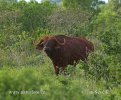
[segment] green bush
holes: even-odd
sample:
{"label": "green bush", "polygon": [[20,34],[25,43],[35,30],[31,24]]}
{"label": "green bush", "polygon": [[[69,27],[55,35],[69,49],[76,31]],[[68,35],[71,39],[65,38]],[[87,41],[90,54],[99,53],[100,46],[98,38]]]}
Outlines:
{"label": "green bush", "polygon": [[[47,65],[41,65],[40,67],[34,66],[30,67],[24,66],[20,68],[14,68],[6,66],[3,67],[0,71],[0,99],[5,100],[5,99],[10,100],[16,99],[17,100],[21,99],[26,100],[34,99],[41,100],[39,99],[46,100],[70,100],[75,100],[73,99],[80,100],[80,99],[87,100],[101,100],[107,98],[107,100],[110,100],[111,98],[115,98],[115,100],[119,99],[120,97],[120,93],[121,87],[117,88],[107,89],[104,85],[106,84],[105,81],[100,81],[104,83],[103,84],[97,83],[91,79],[86,79],[82,76],[80,76],[80,73],[84,73],[80,71],[78,67],[76,70],[78,71],[75,74],[75,76],[67,76],[59,75],[57,78],[54,74],[54,70],[53,72],[52,66],[50,66],[50,63],[45,64]],[[119,91],[119,93],[116,92]]]}
{"label": "green bush", "polygon": [[[43,99],[48,100],[49,97],[49,100],[54,100],[58,99],[59,100],[66,99],[71,100],[75,99],[79,100],[81,98],[87,100],[91,97],[91,98],[96,100],[96,98],[100,98],[100,96],[99,95],[93,96],[93,94],[87,96],[86,97],[84,93],[83,95],[82,88],[79,84],[80,84],[79,80],[71,80],[71,79],[67,77],[59,76],[57,79],[55,76],[51,75],[47,77],[48,73],[44,73],[40,70],[43,68],[24,68],[20,69],[8,69],[10,70],[5,69],[1,70],[0,73],[0,98],[2,99],[6,99],[10,100],[14,99],[19,100],[20,98],[22,99],[26,99],[28,100],[32,98],[33,99]],[[28,93],[31,91],[33,91],[33,95],[32,93]],[[28,92],[24,92],[26,91],[30,91]],[[36,92],[40,92],[39,94]],[[9,70],[9,74],[8,72]],[[34,93],[35,91],[35,95]],[[71,94],[71,98],[70,96]],[[77,92],[74,92],[75,91]]]}

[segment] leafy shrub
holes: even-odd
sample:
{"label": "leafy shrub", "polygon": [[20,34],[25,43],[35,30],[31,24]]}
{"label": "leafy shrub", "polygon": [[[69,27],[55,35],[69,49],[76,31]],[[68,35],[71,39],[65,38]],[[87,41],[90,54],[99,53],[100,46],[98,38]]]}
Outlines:
{"label": "leafy shrub", "polygon": [[[78,80],[70,80],[72,79],[67,77],[61,76],[60,76],[57,78],[54,76],[50,74],[50,76],[48,76],[48,73],[44,73],[40,70],[42,70],[42,68],[37,68],[38,67],[34,68],[30,68],[14,69],[2,69],[0,72],[0,94],[1,92],[0,97],[2,99],[9,99],[7,100],[15,99],[17,100],[21,98],[22,99],[26,99],[28,100],[32,98],[33,99],[37,99],[37,100],[41,99],[48,100],[49,97],[49,100],[56,100],[56,99],[60,100],[65,99],[72,100],[76,99],[78,100],[81,98],[87,100],[91,97],[92,99],[93,100],[97,98],[101,98],[100,97],[99,95],[88,94],[87,96],[81,91],[83,90],[81,86],[80,85],[80,81]],[[9,74],[8,72],[9,70]],[[70,96],[71,94],[71,98]],[[29,92],[26,92],[27,91]],[[74,92],[75,91],[77,92]]]}

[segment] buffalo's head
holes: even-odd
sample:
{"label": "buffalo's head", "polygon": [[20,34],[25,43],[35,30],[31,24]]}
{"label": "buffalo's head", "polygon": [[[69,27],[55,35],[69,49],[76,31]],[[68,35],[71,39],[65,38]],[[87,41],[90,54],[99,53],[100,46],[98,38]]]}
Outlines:
{"label": "buffalo's head", "polygon": [[36,49],[41,50],[43,50],[45,44],[49,37],[44,37],[46,38],[41,39],[37,45],[36,44]]}
{"label": "buffalo's head", "polygon": [[61,48],[61,46],[65,44],[65,39],[63,39],[63,42],[60,42],[57,38],[53,36],[54,37],[46,37],[40,40],[40,42],[36,45],[36,49],[43,50],[47,53],[48,56],[52,56],[53,53]]}

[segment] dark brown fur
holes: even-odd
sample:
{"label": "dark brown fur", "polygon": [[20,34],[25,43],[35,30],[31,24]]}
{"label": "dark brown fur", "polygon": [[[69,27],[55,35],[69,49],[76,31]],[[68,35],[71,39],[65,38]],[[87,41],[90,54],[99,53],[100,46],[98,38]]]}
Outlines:
{"label": "dark brown fur", "polygon": [[68,65],[76,65],[79,61],[80,59],[86,63],[87,62],[87,58],[90,52],[94,51],[94,47],[92,43],[84,38],[73,37],[69,37],[62,35],[55,35],[57,36],[46,37],[42,39],[41,39],[40,43],[38,43],[36,48],[40,50],[44,49],[44,50],[52,61],[54,66],[56,76],[57,75],[59,74],[59,69],[61,68],[63,72],[64,70],[67,66]]}

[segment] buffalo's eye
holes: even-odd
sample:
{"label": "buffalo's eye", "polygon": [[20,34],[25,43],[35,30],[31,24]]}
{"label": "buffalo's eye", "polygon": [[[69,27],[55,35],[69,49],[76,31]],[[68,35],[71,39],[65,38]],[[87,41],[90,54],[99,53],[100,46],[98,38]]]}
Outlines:
{"label": "buffalo's eye", "polygon": [[43,42],[41,44],[40,42],[37,46],[36,44],[36,49],[42,50],[44,46]]}
{"label": "buffalo's eye", "polygon": [[52,41],[47,41],[44,46],[44,48],[48,49],[49,50],[53,50],[55,47],[55,42],[51,40]]}
{"label": "buffalo's eye", "polygon": [[40,45],[40,46],[44,46],[43,41]]}
{"label": "buffalo's eye", "polygon": [[52,49],[48,47],[44,47],[44,51],[46,52],[50,52],[51,50]]}

